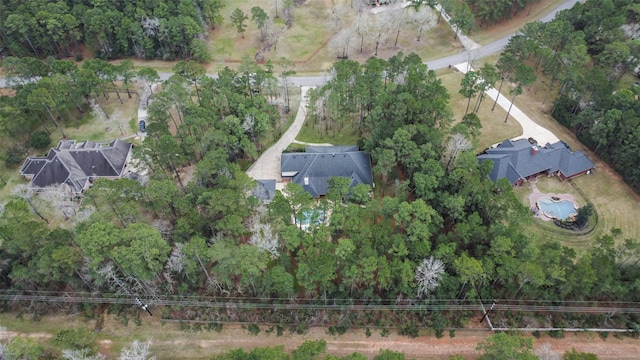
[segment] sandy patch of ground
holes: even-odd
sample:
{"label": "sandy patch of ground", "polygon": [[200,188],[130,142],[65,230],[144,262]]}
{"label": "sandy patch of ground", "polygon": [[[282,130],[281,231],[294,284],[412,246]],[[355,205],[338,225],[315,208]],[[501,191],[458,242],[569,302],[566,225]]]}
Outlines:
{"label": "sandy patch of ground", "polygon": [[[324,328],[311,328],[305,335],[293,335],[286,332],[280,337],[262,332],[257,336],[252,336],[239,326],[226,324],[222,332],[192,333],[176,331],[174,326],[166,326],[151,332],[166,331],[165,335],[157,339],[143,328],[138,328],[136,338],[144,339],[148,336],[151,340],[151,351],[159,359],[169,359],[178,354],[184,359],[206,359],[235,348],[251,349],[255,347],[269,347],[281,345],[289,352],[307,340],[325,339],[327,343],[327,353],[344,356],[357,351],[372,359],[382,348],[405,353],[408,358],[420,360],[435,359],[447,359],[452,355],[461,355],[468,359],[476,359],[480,355],[475,349],[476,345],[490,335],[489,331],[471,330],[457,330],[453,338],[448,336],[438,339],[431,335],[409,338],[393,334],[382,338],[379,329],[372,330],[373,335],[367,338],[363,330],[350,331],[341,336],[329,336]],[[544,335],[534,341],[534,347],[539,348],[546,343],[550,344],[552,351],[561,354],[574,348],[579,351],[596,354],[600,360],[626,360],[637,359],[637,354],[640,350],[640,340],[628,338],[621,339],[610,337],[605,340],[593,334],[592,333],[568,334],[562,339],[553,339]],[[53,336],[47,333],[24,334],[13,332],[5,332],[1,338],[6,339],[16,336],[27,336],[46,341]],[[98,340],[101,350],[114,356],[113,340]],[[110,333],[109,329],[105,328],[102,333]],[[137,328],[128,327],[129,332]]]}

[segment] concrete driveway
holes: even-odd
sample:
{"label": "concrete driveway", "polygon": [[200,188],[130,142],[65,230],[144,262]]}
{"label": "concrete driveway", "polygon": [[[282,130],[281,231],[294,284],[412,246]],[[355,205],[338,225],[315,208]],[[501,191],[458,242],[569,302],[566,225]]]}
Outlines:
{"label": "concrete driveway", "polygon": [[[511,140],[534,138],[542,147],[548,143],[555,143],[559,141],[559,138],[549,130],[541,126],[536,123],[519,109],[515,104],[511,108],[509,121],[516,120],[521,126],[524,132],[519,136]],[[507,112],[511,104],[511,97],[506,97],[505,94],[500,94],[497,104]],[[456,64],[455,66],[460,72],[465,73],[469,70],[472,70],[467,63]],[[495,101],[496,97],[498,96],[498,92],[494,87],[486,91],[487,96]]]}
{"label": "concrete driveway", "polygon": [[293,142],[300,131],[306,117],[308,101],[307,93],[312,87],[301,87],[301,98],[300,105],[293,123],[275,144],[266,150],[252,166],[246,171],[247,175],[256,180],[260,180],[275,179],[277,188],[280,189],[282,184],[280,169],[280,161],[282,152]]}

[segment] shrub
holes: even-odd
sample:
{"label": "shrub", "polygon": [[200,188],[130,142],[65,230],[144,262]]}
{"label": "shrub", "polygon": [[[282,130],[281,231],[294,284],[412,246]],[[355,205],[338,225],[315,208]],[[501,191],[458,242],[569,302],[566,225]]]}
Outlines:
{"label": "shrub", "polygon": [[209,322],[207,326],[207,330],[209,331],[213,330],[219,333],[223,330],[222,329],[223,325],[219,323],[215,322]]}
{"label": "shrub", "polygon": [[251,325],[248,325],[247,329],[251,335],[257,335],[260,333],[260,329],[258,325],[254,324],[249,324]]}
{"label": "shrub", "polygon": [[436,338],[442,338],[444,335],[444,331],[445,329],[448,325],[448,321],[446,317],[440,312],[436,312],[432,313],[431,318],[432,328],[434,329]]}
{"label": "shrub", "polygon": [[415,324],[411,323],[412,324],[402,325],[399,329],[399,333],[402,335],[410,337],[415,338],[419,336],[419,330],[417,326]]}
{"label": "shrub", "polygon": [[15,147],[11,147],[6,150],[5,155],[5,163],[7,167],[14,167],[20,164],[24,161],[24,152],[19,148]]}
{"label": "shrub", "polygon": [[31,135],[30,144],[31,146],[37,149],[44,149],[50,146],[51,140],[48,133],[44,131],[36,131]]}
{"label": "shrub", "polygon": [[342,335],[347,331],[347,327],[344,325],[338,325],[336,326],[330,326],[328,330],[329,334],[332,335]]}
{"label": "shrub", "polygon": [[551,338],[560,339],[564,338],[564,331],[562,330],[552,330],[548,332],[548,334]]}
{"label": "shrub", "polygon": [[588,203],[582,207],[579,208],[575,219],[575,225],[579,228],[583,228],[588,222],[589,218],[593,213],[593,206],[589,203]]}
{"label": "shrub", "polygon": [[81,328],[76,328],[74,329],[69,329],[58,332],[52,341],[54,345],[62,349],[72,349],[74,350],[89,349],[91,353],[95,353],[97,349],[96,337],[95,333]]}
{"label": "shrub", "polygon": [[292,326],[290,329],[291,333],[295,333],[299,335],[302,335],[306,333],[308,329],[308,325],[306,323],[302,322],[296,326]]}

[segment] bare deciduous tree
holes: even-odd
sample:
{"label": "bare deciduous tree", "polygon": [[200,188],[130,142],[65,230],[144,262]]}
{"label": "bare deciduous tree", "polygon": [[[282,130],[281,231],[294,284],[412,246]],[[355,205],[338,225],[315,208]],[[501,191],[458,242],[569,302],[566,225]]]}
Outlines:
{"label": "bare deciduous tree", "polygon": [[184,270],[184,257],[182,252],[183,244],[181,243],[176,243],[174,246],[165,266],[167,270],[177,273],[182,273]]}
{"label": "bare deciduous tree", "polygon": [[551,344],[547,342],[545,343],[544,343],[534,351],[534,354],[541,360],[560,360],[561,356],[557,353],[551,349]]}
{"label": "bare deciduous tree", "polygon": [[447,174],[450,170],[451,164],[453,164],[459,155],[463,151],[469,150],[472,148],[472,144],[463,134],[457,133],[452,136],[447,143],[445,150],[445,157],[448,158],[446,168]]}
{"label": "bare deciduous tree", "polygon": [[375,39],[375,51],[374,55],[377,56],[378,54],[379,45],[386,43],[390,31],[396,26],[397,14],[391,11],[380,13],[375,16],[375,22],[374,26],[370,31]]}
{"label": "bare deciduous tree", "polygon": [[249,241],[252,245],[257,246],[260,250],[268,253],[272,259],[279,257],[279,249],[280,245],[279,238],[278,234],[274,232],[270,224],[260,223],[259,220],[255,220],[252,229],[253,233]]}
{"label": "bare deciduous tree", "polygon": [[436,26],[437,22],[437,17],[433,10],[427,7],[423,7],[415,11],[410,11],[408,15],[408,22],[417,27],[418,31],[417,41],[421,40],[422,33],[431,29]]}
{"label": "bare deciduous tree", "polygon": [[351,29],[341,29],[337,34],[332,37],[328,44],[329,49],[335,51],[337,59],[349,59],[349,54],[350,44],[353,38],[353,34]]}
{"label": "bare deciduous tree", "polygon": [[91,349],[67,349],[62,351],[62,358],[69,360],[106,360],[107,358],[103,355],[99,353],[91,356]]}
{"label": "bare deciduous tree", "polygon": [[150,341],[148,340],[145,342],[141,342],[137,340],[133,340],[130,347],[124,347],[121,351],[119,358],[119,360],[154,360],[157,358],[151,355],[150,348]]}
{"label": "bare deciduous tree", "polygon": [[371,33],[371,26],[370,22],[371,20],[368,12],[358,12],[356,19],[356,26],[355,30],[356,34],[360,37],[360,53],[363,53],[363,48],[365,35]]}
{"label": "bare deciduous tree", "polygon": [[416,268],[415,277],[418,284],[418,290],[417,294],[420,298],[429,296],[432,291],[439,285],[438,282],[445,268],[442,261],[431,256],[430,258],[424,259],[420,265]]}
{"label": "bare deciduous tree", "polygon": [[127,296],[134,297],[143,296],[152,299],[157,298],[156,289],[157,291],[157,283],[149,283],[131,274],[125,274],[112,263],[110,262],[99,268],[96,272],[104,283],[112,289],[115,293],[119,293]]}
{"label": "bare deciduous tree", "polygon": [[330,26],[331,30],[335,33],[339,32],[343,27],[344,19],[349,11],[347,7],[340,5],[335,5],[331,12],[331,18],[332,20]]}

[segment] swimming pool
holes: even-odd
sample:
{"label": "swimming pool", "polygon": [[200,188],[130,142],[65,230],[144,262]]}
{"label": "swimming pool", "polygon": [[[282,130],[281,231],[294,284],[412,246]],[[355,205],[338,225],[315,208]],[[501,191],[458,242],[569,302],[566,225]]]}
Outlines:
{"label": "swimming pool", "polygon": [[295,223],[299,225],[305,226],[309,226],[311,224],[318,225],[326,221],[325,211],[318,209],[311,209],[309,210],[302,210],[300,216],[295,219]]}
{"label": "swimming pool", "polygon": [[544,213],[544,215],[550,218],[555,218],[561,220],[565,220],[572,216],[577,214],[577,211],[575,205],[572,201],[566,200],[555,200],[548,198],[541,198],[538,202],[538,206],[540,210]]}

